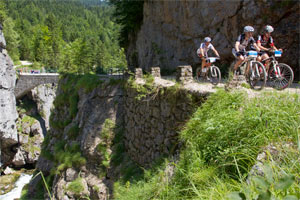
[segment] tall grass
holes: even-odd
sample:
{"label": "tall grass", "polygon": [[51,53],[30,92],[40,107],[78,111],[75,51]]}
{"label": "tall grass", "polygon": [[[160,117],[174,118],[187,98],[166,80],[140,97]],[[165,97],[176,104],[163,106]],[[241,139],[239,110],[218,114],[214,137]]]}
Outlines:
{"label": "tall grass", "polygon": [[[203,105],[198,109],[180,134],[180,138],[185,145],[181,152],[179,161],[175,164],[174,176],[169,179],[163,164],[160,169],[153,172],[149,179],[145,178],[135,182],[117,183],[115,189],[116,199],[231,199],[229,195],[234,192],[246,194],[246,191],[257,197],[262,194],[256,188],[255,181],[247,182],[249,171],[256,162],[256,157],[267,145],[272,144],[282,153],[277,160],[273,162],[273,176],[278,178],[269,184],[266,190],[275,198],[283,198],[289,195],[300,199],[299,188],[300,181],[299,152],[296,148],[286,149],[284,145],[290,143],[297,147],[298,131],[300,124],[300,96],[275,92],[262,94],[256,98],[248,99],[245,93],[237,92],[228,93],[222,90],[211,95]],[[284,183],[282,173],[290,175],[285,179],[289,185],[284,190],[274,186]],[[272,160],[272,156],[268,156],[268,160]]]}

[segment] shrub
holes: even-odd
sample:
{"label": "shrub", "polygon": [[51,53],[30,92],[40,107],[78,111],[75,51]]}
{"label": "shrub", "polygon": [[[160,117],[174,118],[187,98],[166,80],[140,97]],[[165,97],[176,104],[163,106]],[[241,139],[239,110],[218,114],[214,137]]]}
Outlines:
{"label": "shrub", "polygon": [[84,189],[84,187],[82,183],[82,178],[79,177],[73,181],[67,186],[67,190],[72,192],[76,194],[76,195],[80,195],[80,194]]}

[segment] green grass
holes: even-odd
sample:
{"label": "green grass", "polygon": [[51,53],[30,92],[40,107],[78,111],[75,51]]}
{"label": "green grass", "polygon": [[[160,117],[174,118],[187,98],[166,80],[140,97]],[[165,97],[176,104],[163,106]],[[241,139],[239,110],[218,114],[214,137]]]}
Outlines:
{"label": "green grass", "polygon": [[57,173],[59,173],[63,171],[68,168],[75,167],[73,168],[77,168],[85,164],[86,163],[86,159],[81,155],[80,150],[80,145],[74,142],[71,146],[65,144],[67,143],[63,140],[58,142],[57,142],[54,147],[54,154],[53,156],[55,164],[54,171],[52,172]]}
{"label": "green grass", "polygon": [[98,79],[100,78],[96,75],[92,74],[86,74],[80,78],[76,84],[76,87],[75,87],[78,91],[78,89],[83,88],[86,93],[92,92],[91,91],[95,88],[97,87],[102,83],[104,82]]}
{"label": "green grass", "polygon": [[158,88],[154,86],[154,77],[150,74],[145,74],[147,75],[143,75],[143,79],[145,80],[145,84],[140,84],[136,83],[134,78],[132,77],[128,80],[126,86],[124,86],[128,89],[132,89],[136,90],[137,94],[137,95],[135,98],[135,99],[140,100],[144,99],[149,95],[155,92]]}
{"label": "green grass", "polygon": [[67,187],[67,191],[71,191],[72,192],[76,195],[80,195],[80,194],[84,189],[84,187],[82,183],[82,178],[78,177],[78,178],[71,182]]}
{"label": "green grass", "polygon": [[15,183],[19,178],[21,174],[21,173],[17,171],[12,174],[4,175],[0,176],[0,186],[1,190],[0,191],[0,195],[6,194],[7,193],[12,190],[15,186],[14,183],[15,185]]}
{"label": "green grass", "polygon": [[[166,161],[170,165],[175,165],[174,175],[170,180],[164,170],[166,165],[162,165],[156,170],[150,172],[144,171],[142,178],[134,178],[141,175],[136,173],[129,181],[119,181],[115,183],[114,199],[234,199],[230,195],[243,194],[249,198],[255,196],[270,194],[277,198],[282,199],[289,195],[299,199],[300,195],[299,189],[300,181],[299,151],[297,147],[298,127],[300,127],[300,96],[276,92],[262,94],[261,97],[249,99],[244,93],[238,92],[228,93],[220,89],[217,93],[211,95],[203,105],[199,107],[180,134],[181,141],[185,144],[181,151],[180,158],[177,163]],[[257,178],[250,180],[250,184],[245,183],[250,170],[255,163],[257,155],[261,152],[263,148],[272,143],[281,153],[275,157],[268,156],[265,165],[271,162],[273,180],[268,182],[266,177],[258,178],[264,180],[267,186],[262,190],[258,190]],[[291,142],[295,145],[289,149],[283,145]]]}

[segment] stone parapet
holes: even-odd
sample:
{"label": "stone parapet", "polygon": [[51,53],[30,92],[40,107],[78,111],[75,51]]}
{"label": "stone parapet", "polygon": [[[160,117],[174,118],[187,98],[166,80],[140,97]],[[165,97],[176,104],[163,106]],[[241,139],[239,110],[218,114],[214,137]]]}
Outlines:
{"label": "stone parapet", "polygon": [[186,65],[182,66],[178,66],[177,68],[176,81],[181,82],[189,82],[193,81],[193,76],[192,67],[189,65]]}
{"label": "stone parapet", "polygon": [[151,74],[153,77],[157,77],[160,78],[161,77],[160,68],[161,67],[152,67],[151,70]]}
{"label": "stone parapet", "polygon": [[135,68],[135,79],[139,78],[143,78],[143,73],[142,68]]}

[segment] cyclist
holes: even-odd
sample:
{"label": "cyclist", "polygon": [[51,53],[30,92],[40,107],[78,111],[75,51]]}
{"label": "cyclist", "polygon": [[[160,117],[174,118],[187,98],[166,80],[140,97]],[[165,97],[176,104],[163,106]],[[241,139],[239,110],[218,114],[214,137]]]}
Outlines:
{"label": "cyclist", "polygon": [[202,59],[201,73],[200,76],[204,76],[207,70],[205,69],[211,65],[211,63],[207,62],[208,52],[210,49],[213,50],[213,51],[217,57],[220,57],[218,52],[217,51],[211,43],[211,38],[209,37],[205,37],[203,43],[201,43],[199,49],[197,51],[198,56]]}
{"label": "cyclist", "polygon": [[236,42],[235,41],[235,46],[232,51],[232,52],[237,59],[238,59],[234,66],[234,71],[235,73],[241,63],[245,60],[246,49],[247,47],[251,48],[253,47],[259,51],[259,49],[253,37],[254,28],[251,26],[245,26],[244,29],[244,33],[238,36],[238,38]]}
{"label": "cyclist", "polygon": [[[259,55],[257,59],[259,61],[264,60],[269,58],[269,56],[267,52],[271,50],[278,50],[275,46],[274,47],[273,39],[271,35],[271,34],[274,30],[273,26],[267,25],[264,27],[264,30],[263,35],[259,35],[257,39],[257,44],[260,49]],[[266,71],[268,72],[269,67],[270,63],[270,60],[266,60],[265,63]],[[280,52],[281,51],[282,53],[282,49],[279,49]]]}

